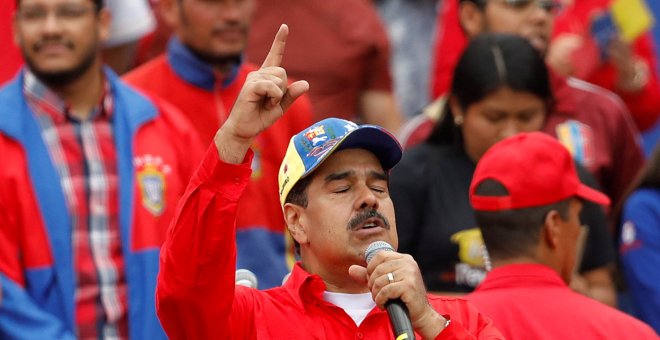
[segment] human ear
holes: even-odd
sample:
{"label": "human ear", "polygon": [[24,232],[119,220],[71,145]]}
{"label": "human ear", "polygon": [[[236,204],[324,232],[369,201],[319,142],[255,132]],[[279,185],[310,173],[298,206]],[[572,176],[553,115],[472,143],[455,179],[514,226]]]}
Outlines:
{"label": "human ear", "polygon": [[463,124],[464,118],[464,112],[461,106],[458,102],[458,100],[455,96],[451,96],[448,103],[455,125],[459,126]]}
{"label": "human ear", "polygon": [[107,8],[103,8],[98,12],[99,26],[99,37],[100,41],[105,42],[110,36],[110,31],[112,16],[111,11]]}
{"label": "human ear", "polygon": [[471,38],[483,32],[484,22],[484,9],[479,8],[475,3],[467,1],[459,3],[459,18],[460,24],[463,29],[468,37]]}
{"label": "human ear", "polygon": [[544,221],[542,233],[543,240],[546,244],[549,249],[555,249],[559,247],[559,243],[561,231],[561,224],[558,222],[561,218],[560,214],[555,210],[552,210],[546,214]]}
{"label": "human ear", "polygon": [[285,221],[288,229],[290,233],[294,240],[300,244],[304,244],[307,243],[307,237],[305,225],[304,220],[304,208],[300,206],[290,203],[286,203],[283,208]]}
{"label": "human ear", "polygon": [[159,7],[158,9],[160,12],[164,21],[166,22],[169,27],[176,27],[178,23],[180,7],[179,6],[183,4],[177,0],[160,0]]}

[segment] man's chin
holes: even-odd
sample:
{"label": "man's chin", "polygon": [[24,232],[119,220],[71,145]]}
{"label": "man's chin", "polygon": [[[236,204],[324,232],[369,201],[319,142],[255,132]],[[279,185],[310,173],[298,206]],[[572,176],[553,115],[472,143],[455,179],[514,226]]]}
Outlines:
{"label": "man's chin", "polygon": [[211,65],[220,67],[232,64],[236,64],[240,63],[242,54],[241,55],[241,51],[231,52],[230,51],[224,52],[218,52],[210,50],[201,50],[188,46],[188,48],[197,58],[206,63]]}
{"label": "man's chin", "polygon": [[65,68],[63,67],[58,67],[42,68],[28,63],[31,72],[43,83],[50,87],[61,87],[70,84],[78,79],[88,70],[91,65],[83,64],[72,67]]}
{"label": "man's chin", "polygon": [[31,69],[32,73],[42,82],[51,87],[58,87],[65,86],[71,83],[77,79],[78,75],[71,70],[46,71],[35,69]]}
{"label": "man's chin", "polygon": [[241,58],[242,54],[240,53],[224,53],[220,54],[217,54],[213,55],[210,59],[210,63],[218,66],[232,64],[237,64],[241,62]]}
{"label": "man's chin", "polygon": [[26,58],[26,63],[32,73],[42,82],[51,87],[58,87],[65,86],[75,81],[88,71],[93,66],[97,57],[95,48],[90,48],[80,61],[73,65],[68,66],[58,65],[46,65],[30,58]]}

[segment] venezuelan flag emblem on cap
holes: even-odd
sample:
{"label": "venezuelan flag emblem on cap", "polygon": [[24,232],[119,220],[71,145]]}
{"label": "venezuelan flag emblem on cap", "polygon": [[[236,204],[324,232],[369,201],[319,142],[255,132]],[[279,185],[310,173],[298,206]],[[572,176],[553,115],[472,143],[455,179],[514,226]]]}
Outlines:
{"label": "venezuelan flag emblem on cap", "polygon": [[398,163],[402,155],[402,149],[396,138],[382,127],[373,125],[359,125],[346,120],[335,118],[328,118],[312,125],[291,138],[287,151],[280,167],[278,179],[280,200],[283,206],[291,189],[298,181],[311,173],[326,159],[335,151],[344,149],[355,148],[365,149],[372,152],[377,156],[385,170],[389,170]]}

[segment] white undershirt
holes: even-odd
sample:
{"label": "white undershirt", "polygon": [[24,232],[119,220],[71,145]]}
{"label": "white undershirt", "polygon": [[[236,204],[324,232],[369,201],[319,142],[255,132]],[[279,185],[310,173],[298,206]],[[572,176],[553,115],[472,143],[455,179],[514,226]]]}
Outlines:
{"label": "white undershirt", "polygon": [[366,317],[367,315],[376,305],[372,298],[371,293],[350,294],[342,293],[338,293],[325,291],[323,294],[323,299],[328,302],[333,304],[343,309],[354,321],[358,327]]}

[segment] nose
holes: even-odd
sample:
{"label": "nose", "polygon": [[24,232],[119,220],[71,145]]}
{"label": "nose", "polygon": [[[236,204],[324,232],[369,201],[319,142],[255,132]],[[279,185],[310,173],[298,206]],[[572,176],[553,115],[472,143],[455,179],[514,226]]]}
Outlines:
{"label": "nose", "polygon": [[47,14],[41,27],[42,27],[43,31],[47,33],[55,33],[59,31],[60,27],[60,21],[57,14],[55,12],[51,11],[51,12]]}
{"label": "nose", "polygon": [[372,189],[365,184],[360,188],[358,193],[358,197],[356,201],[356,210],[374,209],[378,209],[378,198]]}
{"label": "nose", "polygon": [[533,22],[534,22],[538,25],[545,25],[550,23],[553,18],[554,15],[552,11],[542,7],[538,5],[534,5],[532,9],[531,17]]}
{"label": "nose", "polygon": [[523,131],[520,124],[517,121],[513,119],[509,119],[501,129],[500,132],[500,140],[505,139],[509,137],[511,137]]}
{"label": "nose", "polygon": [[241,6],[240,1],[230,1],[222,3],[217,9],[219,14],[223,21],[231,22],[232,23],[239,22],[241,18]]}

